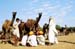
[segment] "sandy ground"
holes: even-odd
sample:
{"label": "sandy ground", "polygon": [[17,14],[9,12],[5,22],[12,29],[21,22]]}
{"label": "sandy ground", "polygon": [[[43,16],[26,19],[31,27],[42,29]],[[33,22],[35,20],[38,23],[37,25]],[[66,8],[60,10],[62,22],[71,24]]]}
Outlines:
{"label": "sandy ground", "polygon": [[1,44],[0,42],[0,49],[75,49],[75,33],[71,33],[73,34],[70,34],[66,36],[58,36],[59,43],[54,45],[47,45],[45,46],[39,45],[36,47],[32,47],[22,46],[18,46],[16,47],[10,44]]}

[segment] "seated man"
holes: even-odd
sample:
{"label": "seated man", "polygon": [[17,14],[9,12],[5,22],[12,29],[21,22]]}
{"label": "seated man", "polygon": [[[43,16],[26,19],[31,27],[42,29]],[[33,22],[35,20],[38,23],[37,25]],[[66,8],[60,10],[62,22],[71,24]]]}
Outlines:
{"label": "seated man", "polygon": [[24,46],[26,46],[26,44],[28,36],[26,33],[22,38],[21,44]]}
{"label": "seated man", "polygon": [[43,45],[45,45],[45,39],[43,35],[43,31],[38,30],[37,33],[37,38],[38,44]]}
{"label": "seated man", "polygon": [[36,36],[32,30],[31,32],[30,30],[28,39],[27,43],[31,46],[37,46]]}

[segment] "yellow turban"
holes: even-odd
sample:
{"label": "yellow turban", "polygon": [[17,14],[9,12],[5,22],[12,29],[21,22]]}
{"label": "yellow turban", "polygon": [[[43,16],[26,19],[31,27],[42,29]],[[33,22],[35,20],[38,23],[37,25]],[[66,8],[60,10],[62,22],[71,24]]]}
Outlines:
{"label": "yellow turban", "polygon": [[40,35],[43,35],[43,31],[38,31],[39,36]]}
{"label": "yellow turban", "polygon": [[34,33],[35,32],[31,31],[30,30],[29,35],[33,35]]}

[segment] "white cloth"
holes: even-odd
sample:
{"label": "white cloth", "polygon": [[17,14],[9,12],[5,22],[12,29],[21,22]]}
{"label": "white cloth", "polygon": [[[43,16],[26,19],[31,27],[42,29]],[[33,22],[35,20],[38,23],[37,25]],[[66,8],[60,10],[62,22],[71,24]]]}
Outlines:
{"label": "white cloth", "polygon": [[28,39],[27,43],[28,43],[32,46],[37,46],[36,36],[34,35],[32,35],[28,37]]}
{"label": "white cloth", "polygon": [[53,19],[51,19],[49,25],[49,29],[48,38],[50,43],[58,43],[57,36],[56,36],[58,33],[56,29],[56,27],[55,23]]}
{"label": "white cloth", "polygon": [[37,40],[40,45],[45,45],[45,39],[43,35],[37,35]]}
{"label": "white cloth", "polygon": [[26,46],[27,38],[29,36],[25,35],[24,35],[22,39],[21,44],[24,46]]}
{"label": "white cloth", "polygon": [[20,37],[18,25],[20,24],[16,22],[13,26],[15,29],[13,30],[13,34],[17,36],[19,39]]}

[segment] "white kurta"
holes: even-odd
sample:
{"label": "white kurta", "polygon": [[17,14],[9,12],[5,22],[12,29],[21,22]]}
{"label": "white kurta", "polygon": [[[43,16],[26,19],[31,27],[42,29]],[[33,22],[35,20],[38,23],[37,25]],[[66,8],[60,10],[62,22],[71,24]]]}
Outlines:
{"label": "white kurta", "polygon": [[37,35],[37,40],[40,45],[45,45],[45,39],[43,35]]}
{"label": "white kurta", "polygon": [[36,36],[34,35],[32,35],[28,37],[28,41],[27,42],[32,46],[37,46]]}
{"label": "white kurta", "polygon": [[13,34],[17,36],[19,39],[20,37],[18,25],[20,24],[16,22],[13,26],[15,28],[13,32]]}
{"label": "white kurta", "polygon": [[49,26],[49,31],[48,38],[50,43],[58,43],[57,36],[56,36],[58,33],[56,29],[56,26],[54,20],[51,20]]}
{"label": "white kurta", "polygon": [[24,46],[26,46],[26,44],[28,36],[26,35],[24,35],[22,39],[21,44]]}

